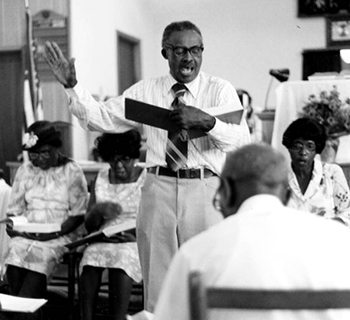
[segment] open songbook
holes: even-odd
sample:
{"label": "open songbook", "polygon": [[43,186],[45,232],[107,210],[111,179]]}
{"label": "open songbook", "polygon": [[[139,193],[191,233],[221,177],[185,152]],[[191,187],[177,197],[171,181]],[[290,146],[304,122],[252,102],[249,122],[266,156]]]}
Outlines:
{"label": "open songbook", "polygon": [[59,223],[40,223],[28,222],[27,218],[23,216],[11,216],[13,217],[8,217],[2,220],[0,220],[0,223],[12,223],[13,227],[13,230],[20,231],[18,232],[39,233],[46,233],[59,232],[61,229],[61,224]]}
{"label": "open songbook", "polygon": [[136,228],[136,220],[131,220],[133,221],[129,221],[115,225],[110,226],[98,231],[91,233],[83,238],[71,243],[65,245],[68,249],[72,249],[85,244],[97,241],[103,237],[103,236],[110,237],[119,233],[126,231],[131,230]]}
{"label": "open songbook", "polygon": [[[174,131],[177,129],[177,125],[169,118],[170,110],[162,108],[135,100],[127,98],[125,100],[125,116],[127,119],[169,131]],[[232,106],[221,106],[202,110],[226,123],[239,124],[242,119],[244,110],[243,109],[232,111]],[[189,139],[199,138],[206,135],[207,133],[198,129],[189,129]]]}
{"label": "open songbook", "polygon": [[[45,299],[41,299],[25,298],[4,294],[0,294],[0,311],[15,312],[19,312],[32,313],[34,312],[46,303],[48,301]],[[1,314],[0,317],[1,319]]]}

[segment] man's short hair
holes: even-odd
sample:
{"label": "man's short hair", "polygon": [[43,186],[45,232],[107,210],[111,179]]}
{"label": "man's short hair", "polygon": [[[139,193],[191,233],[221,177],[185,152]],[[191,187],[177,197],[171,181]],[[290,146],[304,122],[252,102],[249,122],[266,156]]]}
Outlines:
{"label": "man's short hair", "polygon": [[289,165],[287,159],[279,152],[268,145],[263,143],[253,143],[244,146],[228,154],[227,158],[221,177],[231,179],[237,181],[249,181],[263,184],[268,187],[274,187],[283,183],[288,183],[288,171]]}
{"label": "man's short hair", "polygon": [[196,25],[189,21],[177,21],[179,22],[174,22],[168,25],[164,30],[162,40],[162,48],[166,45],[168,40],[173,33],[188,30],[192,30],[196,32],[202,37],[201,31],[199,29]]}

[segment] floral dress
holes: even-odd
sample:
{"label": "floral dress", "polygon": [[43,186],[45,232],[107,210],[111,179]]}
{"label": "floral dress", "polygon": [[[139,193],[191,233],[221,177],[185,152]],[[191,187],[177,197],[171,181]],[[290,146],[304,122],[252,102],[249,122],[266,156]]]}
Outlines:
{"label": "floral dress", "polygon": [[[125,243],[93,243],[86,248],[83,255],[80,266],[81,270],[86,265],[97,267],[110,268],[116,268],[123,269],[136,283],[142,280],[141,270],[137,246],[137,242],[127,242]],[[123,210],[121,215],[106,224],[104,224],[102,228],[132,220],[136,220],[137,213],[138,213],[141,196],[141,188],[145,179],[146,171],[143,170],[137,181],[132,183],[120,184],[110,184],[109,179],[109,167],[99,171],[95,184],[95,188],[96,202],[110,201],[121,205]]]}
{"label": "floral dress", "polygon": [[[76,162],[70,161],[63,165],[43,170],[29,162],[22,164],[17,171],[12,187],[12,192],[10,201],[7,212],[16,216],[24,215],[29,222],[44,223],[58,223],[62,224],[69,216],[85,215],[88,196],[87,183],[83,172]],[[62,256],[66,251],[64,245],[75,240],[80,236],[79,229],[53,240],[45,241],[32,240],[17,236],[10,239],[8,252],[5,261],[5,266],[12,265],[38,272],[50,277],[61,260]]]}
{"label": "floral dress", "polygon": [[291,169],[289,176],[289,185],[292,191],[291,198],[286,206],[313,213],[328,218],[340,217],[347,225],[350,221],[350,193],[347,181],[341,167],[335,164],[327,163],[323,163],[316,158],[314,161],[314,167],[311,179],[307,188],[306,192],[302,194],[296,177],[293,171]]}

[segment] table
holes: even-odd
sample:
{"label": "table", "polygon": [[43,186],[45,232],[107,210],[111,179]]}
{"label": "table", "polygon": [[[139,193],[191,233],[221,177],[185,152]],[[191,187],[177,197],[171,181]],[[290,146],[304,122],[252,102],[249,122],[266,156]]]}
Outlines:
{"label": "table", "polygon": [[[330,80],[296,81],[282,82],[276,89],[276,111],[271,143],[273,147],[280,151],[289,159],[289,155],[287,149],[282,144],[282,137],[285,130],[291,122],[298,118],[298,114],[309,99],[307,98],[312,94],[319,96],[320,92],[326,90],[328,93],[335,85],[340,94],[340,99],[343,100],[348,97],[350,98],[350,79],[332,79]],[[340,144],[336,160],[337,163],[341,164],[350,162],[350,153],[349,149],[350,141],[350,136],[340,137]]]}

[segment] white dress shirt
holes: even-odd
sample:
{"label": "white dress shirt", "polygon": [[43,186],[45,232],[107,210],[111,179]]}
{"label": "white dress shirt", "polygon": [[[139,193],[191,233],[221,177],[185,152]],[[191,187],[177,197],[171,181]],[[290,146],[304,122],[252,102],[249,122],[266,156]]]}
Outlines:
{"label": "white dress shirt", "polygon": [[[246,200],[235,215],[229,217],[186,242],[175,256],[165,279],[155,311],[153,320],[189,320],[189,307],[188,276],[191,270],[199,270],[203,274],[206,285],[213,286],[248,289],[350,289],[350,257],[348,250],[350,243],[350,230],[340,223],[293,209],[284,207],[276,197],[269,195],[257,195]],[[350,319],[350,310],[340,309],[321,311],[255,311],[239,310],[211,311],[210,319],[221,320],[237,319],[254,320],[275,320],[279,319],[290,320],[304,319],[313,320],[341,320]]]}
{"label": "white dress shirt", "polygon": [[[70,102],[69,106],[70,110],[78,119],[83,128],[94,131],[111,132],[124,132],[131,129],[138,128],[145,134],[147,141],[147,156],[146,163],[147,167],[158,166],[166,166],[165,158],[167,135],[167,131],[146,125],[140,124],[126,119],[124,114],[125,110],[124,102],[126,98],[137,100],[166,109],[171,109],[171,104],[174,98],[171,88],[177,81],[169,74],[161,77],[140,81],[125,91],[122,95],[104,102],[97,102],[90,94],[78,84],[72,89],[66,89]],[[244,119],[240,125],[226,123],[216,119],[216,123],[206,136],[191,140],[189,144],[187,167],[192,168],[206,167],[219,174],[226,158],[226,152],[234,150],[243,145],[250,142],[249,129]],[[243,109],[234,87],[227,81],[201,72],[195,80],[186,84],[188,90],[185,94],[184,99],[187,104],[203,110],[220,106],[231,106],[232,111]]]}

